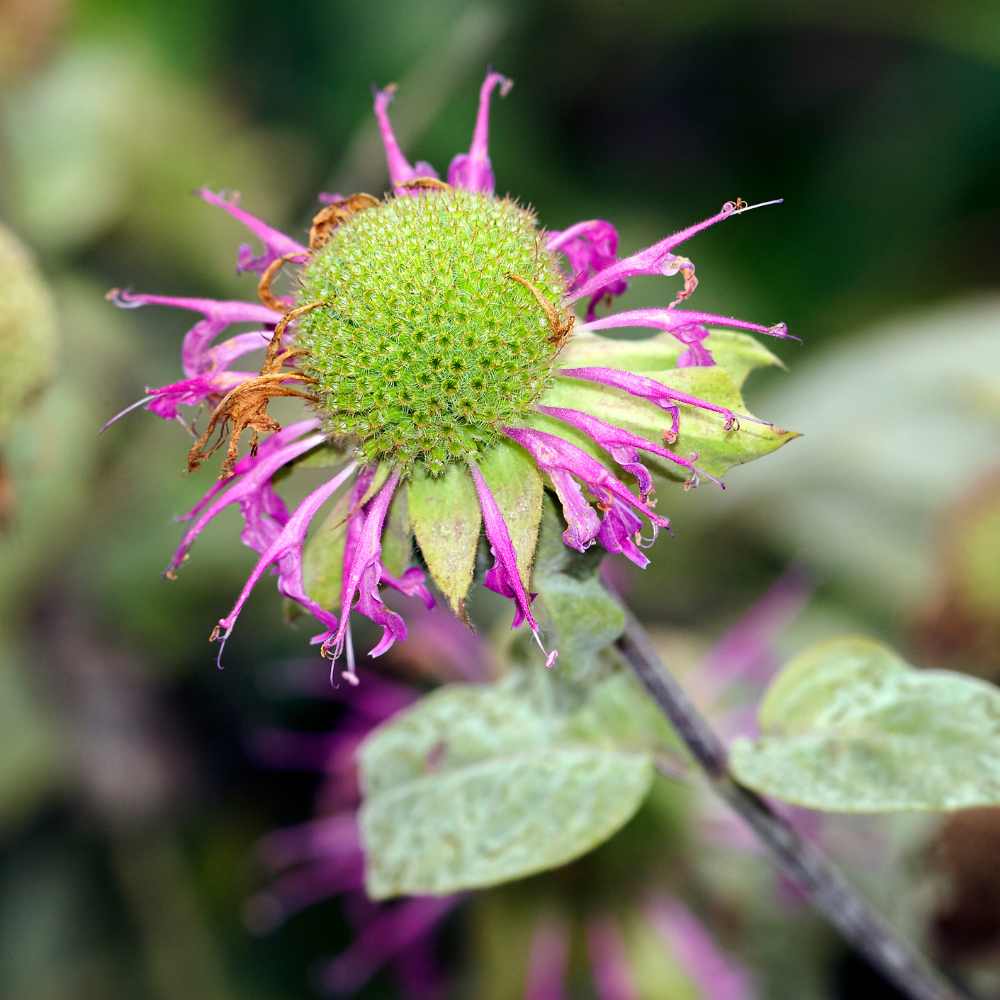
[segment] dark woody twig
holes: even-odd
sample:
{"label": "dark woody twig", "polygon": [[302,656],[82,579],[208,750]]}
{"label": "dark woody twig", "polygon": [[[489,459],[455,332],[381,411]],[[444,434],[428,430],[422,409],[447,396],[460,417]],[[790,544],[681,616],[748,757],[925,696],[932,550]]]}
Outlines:
{"label": "dark woody twig", "polygon": [[737,783],[729,772],[725,747],[663,663],[644,629],[624,605],[626,626],[616,645],[646,690],[672,724],[718,794],[745,819],[772,856],[805,893],[812,903],[831,920],[848,942],[901,991],[914,1000],[964,1000],[961,994],[907,942],[896,935],[882,917],[853,889],[816,847],[803,838],[788,821],[776,813],[759,795]]}

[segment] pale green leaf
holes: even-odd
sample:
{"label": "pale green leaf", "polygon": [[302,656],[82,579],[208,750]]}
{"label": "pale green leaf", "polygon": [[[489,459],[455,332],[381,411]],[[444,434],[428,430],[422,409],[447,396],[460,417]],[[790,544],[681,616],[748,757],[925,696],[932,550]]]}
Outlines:
{"label": "pale green leaf", "polygon": [[360,816],[368,893],[378,899],[404,894],[440,894],[493,885],[567,863],[611,836],[634,814],[649,790],[653,772],[649,753],[616,749],[602,733],[599,745],[571,738],[565,717],[545,709],[516,688],[516,679],[490,686],[452,685],[431,695],[369,736],[359,754],[365,801]]}
{"label": "pale green leaf", "polygon": [[732,747],[731,764],[736,778],[756,790],[799,805],[836,812],[944,811],[1000,804],[1000,688],[973,677],[945,671],[922,671],[911,668],[889,648],[864,637],[845,637],[814,645],[789,663],[771,685],[759,710],[761,737],[755,744],[741,739]]}
{"label": "pale green leaf", "polygon": [[387,514],[381,541],[382,551],[381,560],[387,570],[395,576],[400,577],[410,565],[412,527],[409,514],[408,490],[397,488]]}
{"label": "pale green leaf", "polygon": [[741,389],[749,373],[758,367],[771,366],[786,368],[783,362],[763,344],[750,335],[730,330],[713,329],[703,343],[710,350],[717,365],[726,369],[732,377],[737,386]]}
{"label": "pale green leaf", "polygon": [[518,569],[524,586],[528,585],[542,511],[543,485],[541,475],[535,462],[521,446],[511,442],[501,442],[489,450],[480,463],[480,468],[508,528],[517,556]]}
{"label": "pale green leaf", "polygon": [[480,530],[481,514],[475,487],[470,474],[464,466],[451,464],[441,476],[433,477],[415,468],[407,491],[409,513],[416,540],[433,579],[458,616],[465,620],[464,602],[472,579]]}

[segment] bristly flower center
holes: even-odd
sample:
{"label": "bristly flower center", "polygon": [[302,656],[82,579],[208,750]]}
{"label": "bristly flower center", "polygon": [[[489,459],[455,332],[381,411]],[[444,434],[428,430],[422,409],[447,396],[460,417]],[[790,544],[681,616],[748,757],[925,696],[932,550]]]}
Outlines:
{"label": "bristly flower center", "polygon": [[354,440],[362,461],[389,460],[409,468],[415,460],[437,475],[452,461],[478,457],[498,439],[497,428],[519,422],[545,389],[568,326],[552,321],[566,286],[553,253],[547,251],[533,214],[511,201],[483,193],[443,189],[397,198],[361,211],[339,226],[302,271],[299,304],[324,302],[299,320],[298,346],[307,349],[299,367],[317,383],[312,388],[332,438]]}

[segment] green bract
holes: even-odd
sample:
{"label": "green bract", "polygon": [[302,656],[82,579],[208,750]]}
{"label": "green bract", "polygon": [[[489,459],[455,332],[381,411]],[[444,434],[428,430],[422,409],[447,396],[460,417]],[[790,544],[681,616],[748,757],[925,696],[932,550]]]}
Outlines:
{"label": "green bract", "polygon": [[403,196],[361,211],[339,226],[303,271],[299,303],[324,302],[300,319],[299,345],[308,350],[301,369],[317,381],[314,391],[326,413],[326,430],[336,439],[356,439],[363,460],[389,459],[409,465],[417,459],[435,476],[451,461],[479,457],[500,438],[493,428],[519,422],[545,389],[558,349],[545,310],[525,281],[555,307],[566,288],[554,254],[546,250],[533,214],[510,200],[466,190],[432,190],[415,197]]}

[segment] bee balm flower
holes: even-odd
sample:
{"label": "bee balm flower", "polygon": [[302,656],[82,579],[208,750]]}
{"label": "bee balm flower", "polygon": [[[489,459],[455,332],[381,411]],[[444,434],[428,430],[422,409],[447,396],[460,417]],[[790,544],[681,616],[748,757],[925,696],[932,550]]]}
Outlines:
{"label": "bee balm flower", "polygon": [[[444,182],[427,163],[410,166],[394,138],[387,111],[393,87],[375,94],[375,111],[385,144],[392,192],[381,200],[366,194],[324,197],[306,243],[298,243],[249,215],[233,201],[203,190],[200,196],[241,220],[264,245],[262,255],[241,247],[238,269],[257,272],[259,304],[112,293],[118,305],[168,304],[202,313],[182,345],[183,381],[148,391],[139,404],[167,419],[180,419],[178,406],[211,403],[214,410],[188,457],[192,471],[229,439],[221,479],[185,518],[193,521],[167,572],[172,576],[202,529],[224,507],[238,503],[246,523],[242,538],[261,557],[231,613],[212,634],[222,642],[229,635],[251,588],[268,567],[277,566],[279,591],[311,612],[325,629],[313,639],[335,660],[347,648],[346,678],[356,684],[348,622],[352,608],[383,626],[383,637],[370,654],[376,657],[408,634],[402,618],[383,604],[380,588],[387,585],[434,606],[422,569],[408,565],[411,531],[436,584],[463,620],[481,525],[495,560],[483,583],[515,602],[515,628],[526,620],[544,653],[528,587],[544,487],[556,490],[567,522],[565,544],[582,551],[596,542],[644,567],[642,550],[669,521],[653,510],[653,480],[639,452],[671,464],[696,484],[695,462],[666,448],[677,439],[681,405],[716,414],[726,429],[738,429],[740,414],[613,365],[617,344],[592,332],[611,325],[652,326],[672,333],[684,348],[677,365],[713,365],[706,324],[787,336],[787,330],[673,308],[695,288],[694,264],[672,251],[695,233],[743,209],[728,201],[718,214],[626,259],[617,260],[617,233],[607,221],[592,220],[555,233],[541,229],[533,212],[496,193],[488,152],[489,97],[498,84],[505,95],[511,82],[491,71],[483,84],[472,146],[453,160]],[[636,274],[683,275],[684,287],[670,306],[596,319],[595,304],[622,291]],[[323,451],[342,454],[343,468],[290,513],[271,485],[276,472]],[[608,403],[625,396],[645,403],[660,441],[609,422],[603,404],[564,405],[586,384]],[[282,429],[266,411],[273,396],[300,397],[309,410],[308,418]],[[588,300],[587,350],[574,358],[566,354],[575,323],[573,304]],[[343,487],[343,493],[304,556],[306,533],[319,509]],[[298,268],[294,300],[272,292],[272,282],[281,269]],[[266,346],[261,372],[232,371],[236,359]],[[262,330],[213,342],[233,322],[258,322]],[[240,458],[239,439],[250,430],[249,453]],[[607,362],[583,365],[581,355]]]}

